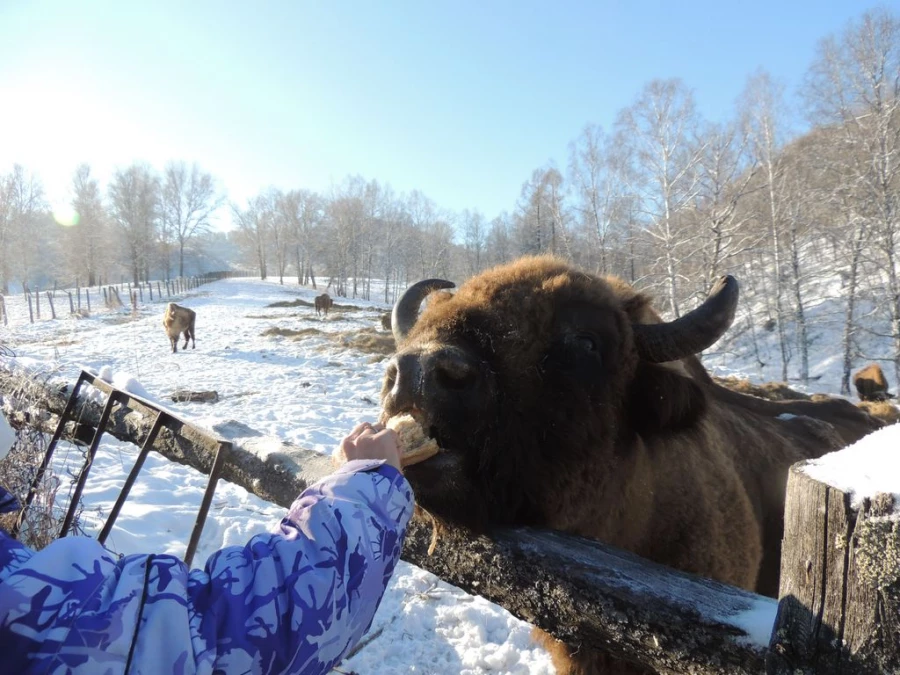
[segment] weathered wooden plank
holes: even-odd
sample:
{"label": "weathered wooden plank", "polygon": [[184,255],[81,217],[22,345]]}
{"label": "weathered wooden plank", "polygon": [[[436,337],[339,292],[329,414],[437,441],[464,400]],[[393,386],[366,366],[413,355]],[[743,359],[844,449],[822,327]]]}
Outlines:
{"label": "weathered wooden plank", "polygon": [[848,493],[814,479],[805,473],[801,463],[790,470],[787,491],[779,608],[767,661],[767,672],[773,675],[799,675],[809,673],[900,673],[900,513],[896,509],[892,495],[883,494],[862,500],[860,508],[853,508]]}

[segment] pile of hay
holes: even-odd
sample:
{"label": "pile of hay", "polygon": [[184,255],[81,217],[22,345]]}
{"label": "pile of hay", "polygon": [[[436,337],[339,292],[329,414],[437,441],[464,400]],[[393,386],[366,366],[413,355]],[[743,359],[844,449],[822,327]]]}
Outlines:
{"label": "pile of hay", "polygon": [[894,424],[900,422],[900,408],[891,403],[882,401],[876,402],[862,401],[856,404],[860,408],[866,411],[871,415],[880,419],[887,424]]}
{"label": "pile of hay", "polygon": [[792,389],[782,382],[770,382],[757,385],[752,383],[748,380],[732,376],[726,377],[714,377],[713,380],[722,386],[737,392],[775,401],[792,400],[811,400],[811,396]]}

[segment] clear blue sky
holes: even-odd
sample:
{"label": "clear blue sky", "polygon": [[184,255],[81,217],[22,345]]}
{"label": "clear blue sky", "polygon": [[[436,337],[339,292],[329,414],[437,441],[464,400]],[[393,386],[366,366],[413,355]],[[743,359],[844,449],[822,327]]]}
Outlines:
{"label": "clear blue sky", "polygon": [[104,182],[113,169],[141,159],[160,169],[168,159],[195,160],[219,178],[232,199],[241,200],[270,185],[324,191],[351,173],[389,183],[398,193],[418,189],[447,209],[477,208],[489,219],[514,206],[522,185],[535,169],[552,161],[565,168],[569,144],[588,122],[610,127],[618,111],[632,103],[644,84],[655,78],[680,77],[694,92],[703,116],[724,120],[749,75],[762,66],[791,90],[812,62],[817,42],[875,5],[855,1],[725,0],[689,2],[637,0],[577,2],[450,1],[184,1],[0,0],[0,173],[18,162],[39,174],[53,203],[67,200],[72,171],[79,162],[89,162]]}

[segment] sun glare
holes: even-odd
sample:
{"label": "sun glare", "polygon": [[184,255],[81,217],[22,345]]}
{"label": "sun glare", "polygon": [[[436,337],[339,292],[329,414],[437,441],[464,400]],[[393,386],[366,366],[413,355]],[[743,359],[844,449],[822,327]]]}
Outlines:
{"label": "sun glare", "polygon": [[80,219],[79,214],[73,208],[64,206],[53,210],[53,215],[54,219],[60,226],[69,227],[77,225]]}

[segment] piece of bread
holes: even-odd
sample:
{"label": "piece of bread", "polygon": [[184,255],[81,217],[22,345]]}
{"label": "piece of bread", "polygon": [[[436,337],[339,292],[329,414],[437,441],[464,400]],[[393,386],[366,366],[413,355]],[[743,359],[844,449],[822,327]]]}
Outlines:
{"label": "piece of bread", "polygon": [[401,452],[401,466],[406,467],[426,460],[437,454],[440,448],[436,440],[429,437],[419,423],[410,414],[402,414],[389,418],[385,424],[387,428],[393,429],[397,433]]}

